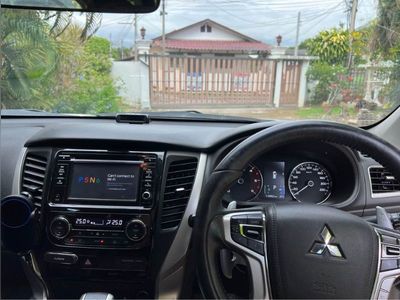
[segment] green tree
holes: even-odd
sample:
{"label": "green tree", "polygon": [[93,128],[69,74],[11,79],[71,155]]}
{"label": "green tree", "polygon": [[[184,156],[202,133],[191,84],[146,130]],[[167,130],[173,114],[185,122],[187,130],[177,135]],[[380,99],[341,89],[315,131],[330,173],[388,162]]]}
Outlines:
{"label": "green tree", "polygon": [[70,22],[71,16],[66,13],[52,13],[29,10],[16,10],[4,9],[0,15],[0,47],[2,108],[29,108],[60,112],[91,113],[118,111],[122,109],[122,103],[118,95],[117,87],[111,76],[111,70],[112,62],[109,56],[110,43],[106,39],[91,36],[96,30],[99,19],[95,14],[88,14],[86,23],[82,28]]}
{"label": "green tree", "polygon": [[4,9],[0,15],[0,60],[1,64],[0,79],[0,86],[2,94],[2,107],[19,108],[30,107],[45,108],[49,103],[42,103],[35,97],[42,82],[53,73],[57,65],[57,48],[55,43],[49,34],[49,28],[47,23],[40,18],[40,13],[36,11],[27,11]]}
{"label": "green tree", "polygon": [[388,107],[397,107],[400,103],[400,21],[400,2],[395,0],[379,0],[377,8],[377,19],[373,23],[374,29],[370,45],[376,60],[388,60],[392,61],[394,65],[390,71],[390,81],[384,88],[381,94],[387,101]]}
{"label": "green tree", "polygon": [[377,8],[377,18],[373,25],[374,25],[374,33],[371,42],[372,49],[374,50],[377,55],[387,59],[395,59],[399,56],[400,50],[400,2],[395,0],[379,0]]}
{"label": "green tree", "polygon": [[53,110],[60,112],[75,113],[87,113],[94,114],[104,112],[116,112],[121,110],[123,106],[122,100],[118,95],[118,90],[116,84],[111,76],[111,70],[112,62],[109,56],[110,42],[104,38],[93,36],[75,52],[74,58],[79,61],[77,68],[73,70],[73,74],[69,75],[74,78],[68,85],[68,89],[63,89],[58,97],[59,101]]}
{"label": "green tree", "polygon": [[311,39],[309,39],[305,45],[311,54],[319,57],[320,61],[325,62],[329,64],[343,64],[343,63],[347,57],[349,50],[349,35],[347,30],[334,28],[329,30],[321,31],[318,35]]}
{"label": "green tree", "polygon": [[112,48],[111,53],[113,59],[116,60],[120,60],[124,58],[126,58],[132,55],[131,50],[132,52],[131,48],[124,47],[120,47],[118,48]]}
{"label": "green tree", "polygon": [[343,28],[332,28],[332,29],[321,31],[315,37],[307,39],[300,44],[300,48],[305,49],[312,55],[318,56],[320,61],[330,64],[340,64],[345,65],[349,54],[350,48],[349,40],[352,39],[352,50],[355,57],[356,61],[360,61],[364,54],[368,54],[366,51],[366,46],[368,42],[369,34],[369,28],[366,28],[360,31],[355,31],[351,33]]}

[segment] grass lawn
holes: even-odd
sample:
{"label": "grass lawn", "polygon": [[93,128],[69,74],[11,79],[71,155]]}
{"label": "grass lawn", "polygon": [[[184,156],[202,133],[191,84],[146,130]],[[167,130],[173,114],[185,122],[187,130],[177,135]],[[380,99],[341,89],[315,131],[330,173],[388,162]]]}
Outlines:
{"label": "grass lawn", "polygon": [[[299,108],[296,112],[298,119],[320,119],[327,114],[326,109],[320,106],[313,106],[309,107]],[[329,115],[329,117],[340,117],[342,113],[342,108],[338,106],[337,107],[333,107]],[[349,116],[355,116],[357,113],[355,109],[354,108],[350,108],[346,111]]]}

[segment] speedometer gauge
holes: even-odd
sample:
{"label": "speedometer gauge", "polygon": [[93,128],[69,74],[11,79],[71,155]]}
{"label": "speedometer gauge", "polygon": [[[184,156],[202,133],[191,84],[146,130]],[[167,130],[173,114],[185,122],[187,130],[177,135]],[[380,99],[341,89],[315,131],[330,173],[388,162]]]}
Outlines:
{"label": "speedometer gauge", "polygon": [[239,201],[246,201],[254,199],[259,194],[262,189],[263,182],[263,178],[261,173],[259,169],[253,165],[250,164],[243,172],[242,176],[234,182],[230,188],[227,192],[232,200]]}
{"label": "speedometer gauge", "polygon": [[289,177],[288,183],[289,189],[294,199],[300,202],[320,204],[328,199],[331,193],[332,186],[332,182],[331,177],[328,171],[321,165],[315,162],[303,162],[295,167],[292,171]]}

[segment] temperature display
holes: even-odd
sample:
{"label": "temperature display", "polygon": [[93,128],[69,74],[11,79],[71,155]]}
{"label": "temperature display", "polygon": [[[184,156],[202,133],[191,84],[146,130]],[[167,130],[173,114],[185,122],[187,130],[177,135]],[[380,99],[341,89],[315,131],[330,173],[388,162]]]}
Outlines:
{"label": "temperature display", "polygon": [[83,218],[77,217],[79,218],[75,218],[75,220],[74,225],[86,227],[94,226],[115,227],[121,227],[125,224],[123,219],[115,218],[109,218],[89,217]]}

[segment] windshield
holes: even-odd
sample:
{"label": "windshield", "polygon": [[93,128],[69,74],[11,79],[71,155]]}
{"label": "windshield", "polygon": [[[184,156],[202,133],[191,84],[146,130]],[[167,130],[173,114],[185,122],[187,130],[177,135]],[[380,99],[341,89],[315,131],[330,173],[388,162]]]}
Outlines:
{"label": "windshield", "polygon": [[60,113],[94,114],[124,112],[196,111],[202,113],[256,118],[261,120],[280,119],[324,119],[360,126],[372,124],[383,118],[400,104],[400,91],[400,4],[393,0],[270,0],[266,1],[206,0],[185,1],[181,0],[164,0],[156,12],[148,14],[110,14],[0,9],[1,109],[24,109]]}

